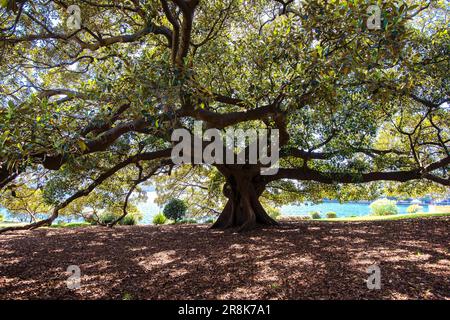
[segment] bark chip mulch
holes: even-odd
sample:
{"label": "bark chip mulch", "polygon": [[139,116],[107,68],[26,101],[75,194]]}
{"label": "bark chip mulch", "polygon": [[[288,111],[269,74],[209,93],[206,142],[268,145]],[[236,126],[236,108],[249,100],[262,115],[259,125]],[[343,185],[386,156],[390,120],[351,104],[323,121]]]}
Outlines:
{"label": "bark chip mulch", "polygon": [[[211,230],[205,225],[185,225],[118,227],[113,229],[98,227],[70,229],[46,229],[0,234],[0,299],[450,299],[450,217],[396,221],[360,222],[343,223],[339,222],[287,221],[278,228],[260,229],[242,234]],[[365,281],[369,276],[367,267],[378,264],[381,272],[381,290],[369,290]],[[81,271],[81,287],[76,290],[68,290],[66,280],[70,275],[66,269],[71,265],[78,265]]]}

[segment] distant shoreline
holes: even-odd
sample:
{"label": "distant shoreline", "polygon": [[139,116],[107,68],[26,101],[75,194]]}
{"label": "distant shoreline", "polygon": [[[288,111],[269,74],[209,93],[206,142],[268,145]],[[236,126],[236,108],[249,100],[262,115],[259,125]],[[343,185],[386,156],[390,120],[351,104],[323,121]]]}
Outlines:
{"label": "distant shoreline", "polygon": [[[279,208],[280,211],[283,216],[309,216],[310,212],[317,211],[322,214],[329,212],[335,212],[339,218],[344,218],[354,216],[362,217],[370,214],[370,205],[374,200],[357,200],[341,202],[335,199],[324,199],[317,203],[309,201],[297,204],[285,205]],[[139,224],[151,224],[154,215],[161,211],[161,208],[154,203],[156,191],[148,191],[148,198],[146,202],[141,202],[138,206],[144,217]],[[423,207],[421,212],[429,212],[428,206],[434,202],[430,199],[425,204],[424,199],[399,200],[391,199],[396,201],[400,214],[406,213],[407,207],[413,204],[417,204]],[[8,221],[23,222],[30,222],[23,218],[13,217],[3,208],[0,207],[0,214],[4,214],[4,220]],[[55,222],[61,221],[68,222],[81,222],[83,218],[67,217],[60,217]],[[441,205],[450,205],[449,198]]]}

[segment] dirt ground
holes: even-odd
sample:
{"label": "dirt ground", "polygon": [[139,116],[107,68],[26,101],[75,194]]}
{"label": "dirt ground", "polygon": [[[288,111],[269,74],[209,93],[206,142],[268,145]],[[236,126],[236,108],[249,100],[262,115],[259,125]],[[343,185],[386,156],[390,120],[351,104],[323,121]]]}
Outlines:
{"label": "dirt ground", "polygon": [[[73,229],[44,229],[0,235],[0,299],[450,299],[450,217],[394,221],[335,223],[307,221],[284,222],[280,228],[257,230],[243,234],[210,230],[207,225],[182,225],[122,227],[113,228],[93,227]],[[368,278],[367,267],[378,264],[381,272],[381,290],[369,290],[364,280]],[[81,272],[81,288],[74,290],[67,289],[66,279],[70,276],[66,269],[71,265],[79,265]]]}

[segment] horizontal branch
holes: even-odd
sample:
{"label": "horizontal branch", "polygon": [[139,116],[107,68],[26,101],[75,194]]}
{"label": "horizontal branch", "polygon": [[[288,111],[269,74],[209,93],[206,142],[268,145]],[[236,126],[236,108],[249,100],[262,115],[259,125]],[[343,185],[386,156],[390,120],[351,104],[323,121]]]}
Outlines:
{"label": "horizontal branch", "polygon": [[198,120],[204,121],[218,129],[221,129],[241,122],[255,120],[261,120],[267,118],[268,116],[276,114],[277,110],[274,104],[272,104],[249,110],[237,112],[221,113],[203,109],[190,109],[188,110],[184,109],[180,110],[180,116],[190,116]]}
{"label": "horizontal branch", "polygon": [[[326,152],[316,152],[293,148],[289,148],[283,150],[280,155],[282,157],[292,157],[301,158],[307,160],[311,159],[320,160],[327,160],[339,155],[342,154],[342,150],[337,150]],[[391,149],[385,150],[381,150],[369,148],[360,148],[348,147],[356,153],[363,153],[371,157],[374,157],[374,155],[385,155],[389,154],[404,155],[408,155],[410,152]]]}
{"label": "horizontal branch", "polygon": [[280,168],[276,175],[264,177],[266,183],[282,179],[293,179],[305,181],[314,181],[327,184],[342,183],[366,183],[376,181],[390,181],[405,182],[413,180],[427,179],[446,186],[450,185],[450,179],[437,176],[430,173],[432,171],[448,166],[450,163],[450,157],[447,157],[424,168],[415,169],[407,171],[373,172],[366,173],[336,172],[323,172],[306,167],[298,168]]}
{"label": "horizontal branch", "polygon": [[293,179],[305,181],[314,181],[327,184],[342,183],[365,183],[375,181],[393,181],[404,182],[417,179],[421,179],[422,177],[420,170],[384,172],[358,173],[323,172],[304,167],[302,168],[281,168],[276,175],[266,177],[267,182],[283,179]]}
{"label": "horizontal branch", "polygon": [[50,32],[39,34],[26,35],[21,37],[0,37],[0,42],[10,43],[14,44],[24,42],[31,42],[39,40],[59,40],[66,41],[75,40],[82,49],[87,49],[94,51],[102,47],[109,46],[116,43],[129,43],[134,42],[149,34],[162,35],[168,40],[168,46],[171,46],[172,40],[172,31],[166,27],[156,25],[149,21],[144,28],[132,34],[120,35],[101,39],[95,42],[89,43],[83,41],[78,37],[76,35],[81,29],[74,33],[70,34],[66,34]]}
{"label": "horizontal branch", "polygon": [[111,129],[112,124],[114,124],[119,118],[123,113],[131,107],[131,104],[127,103],[129,104],[124,104],[117,109],[114,113],[110,119],[103,121],[92,123],[88,125],[84,128],[81,130],[80,135],[84,137],[88,135],[89,133],[93,132],[97,134],[104,132],[110,129]]}

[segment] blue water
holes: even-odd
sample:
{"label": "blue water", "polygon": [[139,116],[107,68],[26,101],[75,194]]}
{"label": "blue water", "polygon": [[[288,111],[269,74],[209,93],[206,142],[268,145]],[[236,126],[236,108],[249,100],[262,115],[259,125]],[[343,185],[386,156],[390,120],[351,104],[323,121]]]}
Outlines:
{"label": "blue water", "polygon": [[[361,216],[369,215],[371,211],[369,203],[361,203],[349,202],[345,203],[329,202],[323,202],[318,204],[310,204],[290,205],[282,206],[280,210],[282,215],[291,216],[309,216],[309,212],[316,211],[320,212],[322,216],[331,211],[336,213],[338,217]],[[147,194],[147,201],[139,204],[138,205],[139,210],[143,213],[144,217],[140,224],[150,224],[155,215],[162,210],[154,201],[156,195],[156,191],[149,191]],[[397,204],[397,206],[399,213],[406,213],[406,210],[410,204]],[[0,208],[0,214],[4,215],[6,220],[13,220],[17,221],[19,219],[11,217],[4,209]],[[61,217],[60,220],[68,222],[77,222],[81,220],[74,218]],[[428,205],[422,205],[423,209],[420,211],[428,212]]]}
{"label": "blue water", "polygon": [[[336,213],[338,217],[361,216],[369,215],[371,211],[370,204],[347,202],[349,203],[326,202],[315,204],[307,205],[309,204],[293,205],[283,206],[281,209],[281,214],[289,216],[307,216],[310,212],[315,211],[319,211],[323,217],[326,213],[331,211]],[[397,204],[399,214],[407,213],[406,209],[411,205],[407,204]],[[422,205],[423,209],[420,211],[428,212],[428,205]]]}

